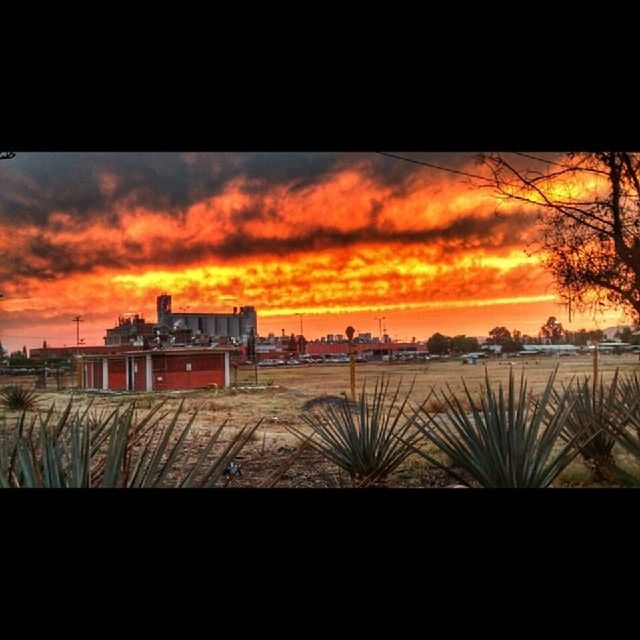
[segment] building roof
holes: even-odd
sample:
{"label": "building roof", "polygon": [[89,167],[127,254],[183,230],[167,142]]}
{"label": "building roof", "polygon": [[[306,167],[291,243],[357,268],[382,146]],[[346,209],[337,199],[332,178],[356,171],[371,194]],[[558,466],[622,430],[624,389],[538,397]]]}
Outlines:
{"label": "building roof", "polygon": [[578,346],[570,344],[524,344],[523,347],[523,351],[541,351],[539,352],[548,351],[575,351],[580,350]]}
{"label": "building roof", "polygon": [[193,347],[171,348],[123,351],[115,354],[90,354],[82,355],[84,359],[97,358],[118,358],[129,355],[137,356],[156,355],[199,355],[215,353],[225,353],[238,352],[242,349],[238,347]]}

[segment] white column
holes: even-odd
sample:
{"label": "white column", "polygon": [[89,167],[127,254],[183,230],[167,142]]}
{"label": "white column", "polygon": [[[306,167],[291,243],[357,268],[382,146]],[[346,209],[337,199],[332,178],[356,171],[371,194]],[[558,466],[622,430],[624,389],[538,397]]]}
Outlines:
{"label": "white column", "polygon": [[103,382],[102,386],[103,390],[108,390],[108,361],[105,357],[102,362],[102,378]]}
{"label": "white column", "polygon": [[230,387],[230,356],[229,352],[224,352],[224,387]]}
{"label": "white column", "polygon": [[152,363],[152,359],[151,354],[146,354],[146,391],[149,392],[153,391],[153,386]]}

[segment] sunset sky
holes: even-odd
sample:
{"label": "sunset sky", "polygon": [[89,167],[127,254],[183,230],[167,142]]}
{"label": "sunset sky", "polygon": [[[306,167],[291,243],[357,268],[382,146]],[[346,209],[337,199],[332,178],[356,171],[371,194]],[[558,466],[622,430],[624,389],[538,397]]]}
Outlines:
{"label": "sunset sky", "polygon": [[[299,332],[301,317],[307,339],[330,333],[343,333],[346,325],[377,335],[381,323],[392,338],[422,340],[436,332],[485,336],[496,324],[534,335],[552,314],[570,329],[605,327],[629,321],[616,309],[597,317],[575,316],[571,324],[548,275],[524,249],[535,239],[535,211],[498,202],[490,190],[475,188],[462,176],[372,153],[22,153],[0,164],[0,340],[6,349],[76,344],[75,315],[82,315],[81,334],[87,344],[102,344],[106,328],[114,326],[119,315],[138,312],[155,323],[155,297],[162,292],[172,293],[174,310],[229,312],[233,306],[255,305],[260,335]],[[473,153],[396,153],[411,158],[477,174]]]}

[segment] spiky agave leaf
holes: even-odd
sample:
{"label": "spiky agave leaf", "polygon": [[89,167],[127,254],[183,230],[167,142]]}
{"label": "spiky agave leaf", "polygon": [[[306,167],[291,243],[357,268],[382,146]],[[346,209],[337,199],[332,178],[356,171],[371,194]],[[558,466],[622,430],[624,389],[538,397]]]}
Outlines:
{"label": "spiky agave leaf", "polygon": [[31,416],[29,423],[26,423],[27,416],[24,410],[15,420],[15,425],[10,434],[7,425],[7,418],[3,416],[2,443],[0,450],[0,485],[8,487],[13,486],[19,486],[22,482],[22,472],[20,467],[18,454],[20,441],[23,439],[25,432],[30,438],[36,421],[36,416]]}
{"label": "spiky agave leaf", "polygon": [[273,488],[285,474],[306,451],[313,436],[312,434],[302,442],[295,453],[289,457],[280,465],[266,478],[257,485],[258,488]]}
{"label": "spiky agave leaf", "polygon": [[251,439],[253,435],[262,423],[262,419],[252,425],[245,425],[230,441],[227,446],[217,457],[213,462],[210,468],[201,480],[194,486],[203,487],[213,487],[223,474],[224,471]]}
{"label": "spiky agave leaf", "polygon": [[[29,487],[116,487],[213,486],[229,463],[247,443],[261,423],[246,426],[236,434],[220,454],[211,454],[218,440],[226,422],[210,436],[201,454],[194,463],[185,463],[180,459],[185,457],[192,442],[188,439],[197,413],[192,414],[184,427],[178,427],[183,405],[179,406],[169,424],[164,426],[159,422],[168,412],[158,416],[159,407],[155,407],[140,419],[135,420],[135,403],[124,406],[120,405],[112,412],[93,415],[65,410],[56,425],[51,426],[52,410],[33,419],[27,428],[24,412],[17,420],[13,435],[9,435],[5,418],[0,435],[0,486]],[[38,427],[34,433],[33,428],[37,421]],[[179,469],[175,469],[178,462],[182,462]]]}
{"label": "spiky agave leaf", "polygon": [[547,487],[578,453],[576,441],[582,434],[569,438],[558,451],[556,446],[573,406],[566,393],[553,395],[553,386],[557,370],[556,366],[539,400],[529,400],[523,370],[518,389],[515,384],[513,370],[510,370],[507,393],[500,382],[497,393],[492,386],[487,372],[480,402],[476,401],[463,381],[465,399],[472,411],[467,412],[456,395],[448,387],[448,394],[438,397],[445,407],[445,412],[433,416],[422,409],[413,421],[419,431],[451,459],[466,475],[459,473],[425,451],[413,447],[418,454],[465,485],[469,485],[468,475],[482,487]]}
{"label": "spiky agave leaf", "polygon": [[135,487],[158,487],[163,485],[174,463],[184,448],[184,443],[197,415],[197,411],[192,414],[190,419],[179,435],[177,441],[170,446],[170,439],[175,430],[178,423],[178,419],[183,410],[184,399],[176,411],[173,418],[161,437],[156,440],[155,447],[151,446],[153,438],[149,437],[147,443],[138,461],[131,482],[126,486]]}

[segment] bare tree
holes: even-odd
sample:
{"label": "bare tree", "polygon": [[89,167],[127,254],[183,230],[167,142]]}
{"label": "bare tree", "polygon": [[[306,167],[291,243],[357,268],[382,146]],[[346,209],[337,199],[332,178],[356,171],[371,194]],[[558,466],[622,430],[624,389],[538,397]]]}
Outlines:
{"label": "bare tree", "polygon": [[545,252],[545,265],[552,273],[563,299],[579,308],[607,302],[634,312],[636,324],[640,323],[640,153],[610,151],[545,155],[522,154],[482,154],[481,161],[490,170],[491,186],[508,202],[538,207],[542,231],[538,248]]}

